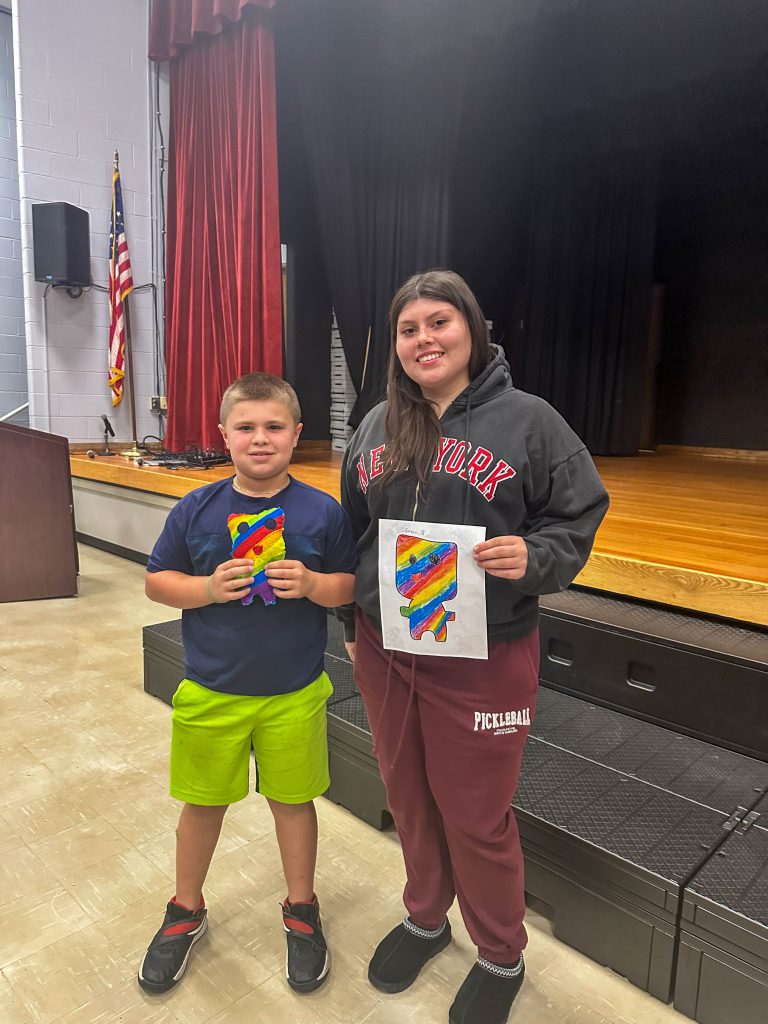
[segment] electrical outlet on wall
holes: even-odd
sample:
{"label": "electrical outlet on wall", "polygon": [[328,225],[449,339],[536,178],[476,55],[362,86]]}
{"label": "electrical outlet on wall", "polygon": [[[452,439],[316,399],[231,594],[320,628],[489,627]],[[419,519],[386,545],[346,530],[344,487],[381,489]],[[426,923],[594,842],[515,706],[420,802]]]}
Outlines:
{"label": "electrical outlet on wall", "polygon": [[160,396],[151,396],[150,401],[150,411],[157,412],[162,412],[167,410],[167,401],[166,396],[162,395]]}

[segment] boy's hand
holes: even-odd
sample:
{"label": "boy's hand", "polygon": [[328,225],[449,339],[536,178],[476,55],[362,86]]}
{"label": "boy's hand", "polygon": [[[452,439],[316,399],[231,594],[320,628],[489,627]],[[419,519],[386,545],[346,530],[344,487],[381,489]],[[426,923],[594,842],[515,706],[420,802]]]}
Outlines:
{"label": "boy's hand", "polygon": [[473,553],[476,561],[480,567],[493,576],[514,580],[521,579],[525,574],[528,562],[528,549],[523,537],[511,535],[496,537],[474,546]]}
{"label": "boy's hand", "polygon": [[233,559],[219,565],[211,576],[207,578],[206,586],[215,603],[226,603],[244,597],[253,581],[253,562],[249,559]]}
{"label": "boy's hand", "polygon": [[302,562],[295,560],[283,560],[269,563],[265,569],[268,580],[277,597],[287,599],[296,599],[306,597],[310,597],[315,588],[317,574],[306,567]]}

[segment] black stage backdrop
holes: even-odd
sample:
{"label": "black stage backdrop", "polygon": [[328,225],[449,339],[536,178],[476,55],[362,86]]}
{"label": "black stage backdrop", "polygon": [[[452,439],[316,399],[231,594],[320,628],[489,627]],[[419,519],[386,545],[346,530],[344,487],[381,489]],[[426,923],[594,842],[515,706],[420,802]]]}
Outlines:
{"label": "black stage backdrop", "polygon": [[468,280],[495,326],[495,339],[504,344],[521,386],[548,399],[567,417],[595,454],[628,454],[638,450],[642,416],[649,299],[654,278],[654,242],[657,226],[657,174],[665,147],[703,127],[696,99],[704,83],[749,75],[768,53],[768,4],[763,0],[490,0],[388,0],[387,4],[346,0],[280,0],[278,34],[300,101],[306,158],[312,177],[325,268],[352,377],[360,392],[354,422],[382,395],[388,346],[384,314],[393,291],[410,273],[439,265],[455,266]]}
{"label": "black stage backdrop", "polygon": [[656,213],[656,153],[654,149],[622,150],[588,124],[566,125],[546,134],[540,141],[533,179],[522,374],[525,389],[545,397],[557,408],[593,453],[635,454],[640,448],[644,382],[653,278]]}
{"label": "black stage backdrop", "polygon": [[[593,0],[539,4],[527,23],[506,21],[499,4],[480,1],[473,34],[482,59],[473,58],[462,138],[485,139],[504,155],[497,163],[496,182],[486,182],[485,193],[499,197],[508,234],[483,213],[475,221],[488,224],[500,256],[495,262],[510,273],[506,286],[495,276],[485,247],[464,243],[456,262],[467,278],[481,277],[478,290],[491,314],[520,386],[547,399],[562,413],[596,455],[636,454],[640,445],[647,366],[650,305],[653,283],[658,279],[659,171],[669,145],[706,132],[714,94],[726,105],[735,99],[734,120],[742,118],[743,91],[733,83],[751,81],[764,102],[765,65],[768,52],[768,5],[752,0],[725,5],[715,1]],[[487,199],[475,195],[474,210],[488,210]],[[460,216],[467,227],[474,219],[465,212]]]}
{"label": "black stage backdrop", "polygon": [[461,44],[468,11],[439,0],[395,0],[373,5],[351,0],[329,0],[309,5],[301,0],[285,0],[280,8],[281,28],[300,101],[307,157],[312,176],[327,274],[345,355],[359,397],[352,416],[353,425],[382,397],[389,343],[385,319],[389,302],[398,285],[416,270],[447,265],[450,253],[451,181],[465,80],[467,54]]}

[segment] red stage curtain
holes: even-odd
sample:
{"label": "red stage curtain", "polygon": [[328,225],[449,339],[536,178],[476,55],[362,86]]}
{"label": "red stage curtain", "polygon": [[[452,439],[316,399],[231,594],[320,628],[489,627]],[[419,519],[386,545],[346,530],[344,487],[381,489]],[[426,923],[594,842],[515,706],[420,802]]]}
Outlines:
{"label": "red stage curtain", "polygon": [[174,59],[184,47],[192,43],[195,34],[218,35],[227,22],[236,22],[240,19],[244,9],[250,7],[273,8],[277,0],[153,0],[151,15],[149,57],[154,60],[165,61]]}
{"label": "red stage curtain", "polygon": [[[262,9],[245,7],[236,24],[226,24],[215,37],[196,38],[171,64],[169,166],[166,260],[166,340],[168,415],[166,446],[177,451],[189,445],[222,448],[217,426],[220,397],[225,387],[243,373],[259,370],[282,374],[281,275],[279,233],[274,52],[273,33]],[[205,7],[212,12],[239,4],[196,0],[194,11]],[[194,6],[187,0],[176,5],[187,12]],[[197,24],[186,18],[193,33]]]}

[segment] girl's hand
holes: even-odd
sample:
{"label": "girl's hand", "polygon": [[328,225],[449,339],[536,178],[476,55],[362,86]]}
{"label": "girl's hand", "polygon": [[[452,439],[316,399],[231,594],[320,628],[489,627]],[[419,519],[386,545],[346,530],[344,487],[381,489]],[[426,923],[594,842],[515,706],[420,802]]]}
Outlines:
{"label": "girl's hand", "polygon": [[265,567],[265,572],[271,586],[277,597],[287,599],[296,599],[306,597],[310,597],[315,588],[317,574],[306,567],[302,562],[295,560],[283,560],[270,563]]}
{"label": "girl's hand", "polygon": [[356,654],[356,641],[345,641],[344,645],[351,662],[354,663]]}
{"label": "girl's hand", "polygon": [[213,574],[206,579],[206,586],[208,594],[215,603],[226,603],[244,597],[253,581],[253,562],[249,559],[232,559],[219,565]]}
{"label": "girl's hand", "polygon": [[526,572],[528,561],[528,549],[523,537],[507,535],[493,538],[480,543],[474,547],[473,551],[475,559],[479,566],[491,575],[502,578],[514,580],[522,578]]}

